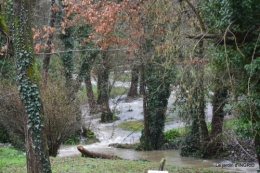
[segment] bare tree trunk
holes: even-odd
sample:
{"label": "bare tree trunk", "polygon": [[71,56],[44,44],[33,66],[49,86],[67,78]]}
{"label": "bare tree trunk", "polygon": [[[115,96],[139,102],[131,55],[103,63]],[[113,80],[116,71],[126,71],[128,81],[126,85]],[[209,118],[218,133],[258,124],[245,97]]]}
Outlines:
{"label": "bare tree trunk", "polygon": [[143,101],[143,105],[144,119],[144,127],[145,135],[148,136],[149,136],[149,130],[148,125],[149,127],[149,123],[147,119],[147,98],[145,90],[145,86],[146,86],[145,82],[144,65],[145,64],[142,64],[141,69],[141,76],[142,82],[141,80],[142,86]]}
{"label": "bare tree trunk", "polygon": [[[73,93],[76,94],[80,88],[82,84],[82,82],[86,82],[86,78],[90,78],[88,79],[90,83],[91,86],[91,84],[90,73],[93,65],[92,60],[93,62],[96,55],[96,53],[92,54],[92,53],[87,54],[89,55],[82,54],[84,55],[80,57],[84,60],[83,61],[82,63],[76,79],[73,81],[74,83],[72,90]],[[91,89],[91,90],[93,94],[92,87]]]}
{"label": "bare tree trunk", "polygon": [[139,80],[139,95],[143,95],[144,91],[143,89],[145,89],[143,86],[143,81],[145,80],[144,77],[144,73],[143,75],[144,71],[142,69],[142,65],[138,68],[140,69]]}
{"label": "bare tree trunk", "polygon": [[[45,55],[43,60],[42,79],[42,85],[44,89],[45,87],[47,82],[48,74],[50,59],[51,55],[52,47],[53,33],[49,33],[49,36],[47,42],[47,47],[45,51],[46,54]],[[51,12],[49,26],[53,28],[55,23],[55,20],[56,12],[53,8],[55,4],[55,0],[52,0],[51,3]]]}
{"label": "bare tree trunk", "polygon": [[92,87],[91,78],[90,73],[87,73],[85,78],[85,82],[87,94],[88,101],[90,112],[90,114],[95,113],[99,111],[98,106],[95,99]]}
{"label": "bare tree trunk", "polygon": [[138,96],[137,90],[138,86],[138,69],[135,65],[132,69],[131,74],[131,84],[127,97],[130,98],[134,98]]}
{"label": "bare tree trunk", "polygon": [[142,137],[141,135],[140,141],[142,142],[141,147],[146,148],[144,149],[149,150],[151,149],[151,145],[149,139],[150,133],[149,126],[149,122],[147,110],[147,97],[145,87],[146,89],[145,76],[145,68],[143,63],[140,67],[141,75],[141,79],[143,79],[139,82],[142,83],[142,88],[143,102],[143,110],[144,124],[144,128],[142,132]]}
{"label": "bare tree trunk", "polygon": [[24,125],[25,126],[24,130],[25,128],[25,144],[26,154],[26,158],[27,172],[38,172],[39,168],[38,167],[37,161],[36,154],[33,148],[32,138],[31,140],[29,129],[27,127],[27,119],[26,117],[26,121]]}
{"label": "bare tree trunk", "polygon": [[98,93],[97,104],[100,105],[101,105],[101,97],[102,83],[102,75],[100,71],[99,71],[97,75],[97,89]]}

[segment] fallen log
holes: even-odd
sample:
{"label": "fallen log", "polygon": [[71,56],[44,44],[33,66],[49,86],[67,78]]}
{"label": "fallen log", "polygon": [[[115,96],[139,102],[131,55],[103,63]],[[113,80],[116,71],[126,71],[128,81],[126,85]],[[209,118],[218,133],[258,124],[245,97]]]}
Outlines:
{"label": "fallen log", "polygon": [[90,151],[84,148],[83,146],[79,145],[77,147],[78,151],[79,151],[81,152],[83,156],[91,158],[95,158],[110,159],[120,159],[119,157],[112,155],[102,153],[98,153]]}

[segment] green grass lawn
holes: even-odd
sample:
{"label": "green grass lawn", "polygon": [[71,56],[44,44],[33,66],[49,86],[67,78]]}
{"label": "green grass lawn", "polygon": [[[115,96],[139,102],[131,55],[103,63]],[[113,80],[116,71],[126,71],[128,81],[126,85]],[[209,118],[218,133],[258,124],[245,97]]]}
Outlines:
{"label": "green grass lawn", "polygon": [[[96,159],[86,158],[78,156],[73,157],[55,158],[50,158],[51,162],[52,170],[53,173],[143,173],[147,170],[158,170],[159,163],[151,162],[138,161],[124,160],[116,160]],[[4,147],[0,146],[0,173],[26,173],[25,154],[22,152],[13,149],[9,147]],[[170,173],[218,173],[221,171],[217,171],[208,169],[202,169],[186,167],[181,167],[171,164],[166,163],[165,168]]]}
{"label": "green grass lawn", "polygon": [[[141,121],[126,121],[124,122],[123,122],[119,124],[118,123],[118,127],[122,128],[123,130],[134,131],[134,130],[137,131],[141,131],[143,128],[142,124],[144,123]],[[236,124],[238,120],[234,119],[230,119],[232,120],[225,120],[223,125],[223,129],[235,129],[237,126],[237,124]],[[188,127],[178,127],[173,129],[177,130],[180,134],[185,134],[187,131]],[[209,131],[211,130],[211,122],[208,122],[206,123]]]}
{"label": "green grass lawn", "polygon": [[26,166],[25,161],[26,157],[25,153],[11,148],[9,147],[5,147],[1,146],[0,149],[0,173],[3,173],[8,172],[12,173],[16,172],[19,173],[19,170],[18,172],[15,170],[19,169],[20,170],[25,168]]}
{"label": "green grass lawn", "polygon": [[123,130],[134,131],[141,131],[143,128],[143,122],[141,121],[125,121],[121,123],[117,126],[119,127],[123,129]]}
{"label": "green grass lawn", "polygon": [[[112,87],[110,94],[110,98],[116,98],[114,97],[122,95],[127,94],[127,93],[129,89],[129,88],[118,86],[120,87],[113,86],[115,87]],[[81,86],[81,87],[78,92],[78,97],[82,104],[83,103],[87,100],[86,88],[85,86]],[[97,90],[97,86],[93,85],[92,87],[94,94],[94,96],[97,100],[98,95]]]}
{"label": "green grass lawn", "polygon": [[119,73],[121,74],[110,73],[110,76],[109,77],[114,80],[115,78],[116,81],[129,82],[131,81],[131,73]]}

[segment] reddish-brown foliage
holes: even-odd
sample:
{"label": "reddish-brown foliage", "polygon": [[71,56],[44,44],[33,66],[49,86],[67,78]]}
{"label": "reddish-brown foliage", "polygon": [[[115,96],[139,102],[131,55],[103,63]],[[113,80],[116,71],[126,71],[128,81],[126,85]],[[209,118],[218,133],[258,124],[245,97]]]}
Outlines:
{"label": "reddish-brown foliage", "polygon": [[[141,8],[141,1],[137,1],[123,0],[119,2],[104,0],[101,1],[85,0],[78,1],[74,0],[64,0],[63,5],[67,7],[64,9],[66,13],[65,18],[61,25],[63,28],[72,26],[83,22],[92,26],[93,32],[86,38],[87,42],[91,39],[99,48],[106,49],[110,46],[117,47],[114,45],[124,45],[130,49],[135,49],[138,45],[135,43],[131,43],[133,39],[140,38],[142,34],[141,30],[142,26],[139,21],[140,14]],[[124,30],[124,34],[119,35],[118,32]],[[72,20],[70,20],[71,14],[73,14]]]}

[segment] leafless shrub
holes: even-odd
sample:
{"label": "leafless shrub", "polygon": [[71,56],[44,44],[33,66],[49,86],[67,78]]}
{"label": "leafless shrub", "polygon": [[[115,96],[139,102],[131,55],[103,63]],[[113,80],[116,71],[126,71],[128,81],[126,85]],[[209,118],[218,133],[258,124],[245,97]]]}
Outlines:
{"label": "leafless shrub", "polygon": [[44,123],[48,140],[49,152],[51,156],[56,156],[59,148],[62,143],[72,133],[74,133],[80,129],[80,113],[79,106],[76,100],[71,100],[66,92],[66,88],[62,82],[49,82],[46,87],[41,93],[42,97],[42,101],[44,106],[44,115],[45,113]]}
{"label": "leafless shrub", "polygon": [[19,95],[17,88],[13,85],[8,82],[2,82],[0,86],[0,125],[3,129],[7,131],[9,137],[14,146],[20,148],[20,149],[24,148],[24,129],[26,121],[25,117],[26,113],[21,101]]}
{"label": "leafless shrub", "polygon": [[[56,156],[59,148],[63,141],[68,138],[70,134],[74,133],[80,129],[81,122],[80,121],[80,112],[79,107],[76,100],[71,100],[66,93],[66,88],[62,82],[50,82],[46,85],[45,89],[41,89],[41,97],[43,105],[44,111],[44,129],[48,140],[49,154],[52,156]],[[0,126],[4,127],[4,129],[8,131],[8,134],[16,134],[19,136],[19,140],[24,142],[24,128],[26,124],[25,120],[26,114],[18,93],[17,87],[9,83],[4,85],[0,83]]]}

